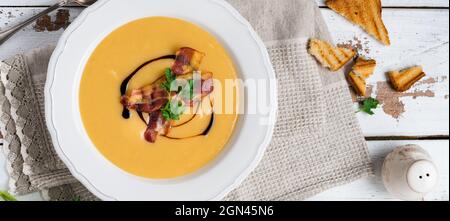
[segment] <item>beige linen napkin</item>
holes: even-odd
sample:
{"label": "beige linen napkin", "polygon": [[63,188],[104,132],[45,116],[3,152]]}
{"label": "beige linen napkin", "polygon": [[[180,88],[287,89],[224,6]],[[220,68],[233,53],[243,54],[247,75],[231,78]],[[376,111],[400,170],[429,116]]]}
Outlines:
{"label": "beige linen napkin", "polygon": [[[277,75],[279,94],[279,112],[273,140],[260,164],[242,184],[228,195],[224,200],[301,200],[335,186],[347,183],[373,173],[365,141],[355,117],[349,90],[342,72],[332,73],[321,67],[307,52],[307,41],[311,36],[331,41],[318,7],[314,0],[229,0],[250,22],[265,42]],[[86,200],[96,199],[71,177],[55,154],[44,125],[42,89],[45,81],[45,72],[51,48],[47,48],[7,60],[1,64],[2,69],[0,89],[1,131],[5,137],[4,148],[8,157],[8,166],[11,178],[11,191],[21,194],[41,189],[48,200],[69,200],[75,198]]]}

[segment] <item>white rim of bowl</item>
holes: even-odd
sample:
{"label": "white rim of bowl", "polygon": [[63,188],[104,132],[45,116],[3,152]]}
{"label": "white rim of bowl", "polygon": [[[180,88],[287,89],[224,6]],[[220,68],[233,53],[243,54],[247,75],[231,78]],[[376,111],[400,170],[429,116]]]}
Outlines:
{"label": "white rim of bowl", "polygon": [[[105,5],[109,0],[102,0],[83,10],[81,14],[75,19],[62,35],[51,57],[48,68],[47,79],[45,86],[45,114],[47,126],[55,149],[58,155],[68,168],[72,175],[83,184],[91,192],[98,197],[116,200],[115,198],[103,193],[83,175],[75,169],[74,165],[66,155],[62,149],[59,142],[56,129],[52,118],[53,114],[52,87],[54,82],[55,72],[55,68],[64,49],[67,45],[67,41],[70,37],[84,22],[90,14]],[[244,180],[257,166],[262,159],[265,152],[271,141],[273,134],[277,115],[278,105],[277,95],[279,91],[275,83],[273,90],[275,96],[271,96],[271,102],[274,106],[271,108],[268,122],[270,122],[268,128],[265,138],[258,148],[258,152],[244,171],[231,183],[225,189],[209,200],[213,201],[217,201],[222,199],[230,192],[241,184]],[[260,51],[264,58],[265,68],[272,79],[277,79],[266,48],[263,42],[251,25],[236,9],[227,2],[223,0],[207,0],[222,7],[232,15],[240,23],[246,27],[252,37],[259,47]]]}

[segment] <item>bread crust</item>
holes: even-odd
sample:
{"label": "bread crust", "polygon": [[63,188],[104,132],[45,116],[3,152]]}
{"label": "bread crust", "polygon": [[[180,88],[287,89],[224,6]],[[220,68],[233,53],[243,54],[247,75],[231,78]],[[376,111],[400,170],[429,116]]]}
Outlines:
{"label": "bread crust", "polygon": [[404,92],[408,90],[416,83],[426,76],[426,75],[421,66],[416,66],[400,71],[392,71],[388,73],[389,78],[392,85],[395,90],[399,92]]}
{"label": "bread crust", "polygon": [[377,63],[375,60],[371,59],[366,59],[362,57],[358,57],[353,67],[353,70],[349,73],[347,78],[350,84],[358,95],[365,97],[367,96],[367,88],[366,79],[370,77],[374,73]]}
{"label": "bread crust", "polygon": [[389,45],[391,44],[388,31],[382,19],[382,6],[380,0],[327,0],[326,5],[334,11],[338,13],[346,18],[350,21],[360,26],[368,33],[384,44]]}
{"label": "bread crust", "polygon": [[338,71],[353,58],[357,54],[354,50],[346,48],[340,47],[335,47],[327,42],[317,39],[310,39],[308,48],[308,52],[316,58],[323,66],[328,68],[332,71]]}

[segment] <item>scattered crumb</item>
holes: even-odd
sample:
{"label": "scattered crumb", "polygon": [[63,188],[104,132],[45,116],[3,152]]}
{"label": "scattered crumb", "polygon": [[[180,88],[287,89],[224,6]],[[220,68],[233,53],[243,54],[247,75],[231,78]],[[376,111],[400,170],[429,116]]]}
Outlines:
{"label": "scattered crumb", "polygon": [[355,37],[351,40],[349,40],[346,42],[337,44],[337,46],[347,48],[353,49],[357,50],[358,54],[366,54],[366,55],[370,53],[369,42],[366,37],[364,41],[364,42],[357,37]]}
{"label": "scattered crumb", "polygon": [[46,15],[37,20],[34,26],[34,30],[38,32],[49,31],[56,31],[58,30],[67,28],[70,24],[70,14],[68,10],[64,9],[60,9],[57,13],[55,18],[53,21],[50,16]]}
{"label": "scattered crumb", "polygon": [[434,84],[438,82],[438,79],[436,78],[431,77],[426,79],[425,79],[417,83],[416,85],[429,85]]}
{"label": "scattered crumb", "polygon": [[403,93],[395,91],[388,82],[377,82],[377,100],[379,100],[382,105],[384,112],[389,115],[396,119],[398,119],[405,111],[405,105],[400,98],[405,97],[411,97],[416,100],[418,97],[435,97],[435,93],[430,90],[426,90],[422,91],[417,89],[411,92],[407,92]]}
{"label": "scattered crumb", "polygon": [[[381,103],[383,107],[384,112],[389,115],[397,119],[406,111],[404,103],[402,102],[400,98],[405,97],[411,97],[416,100],[419,97],[436,97],[435,93],[430,89],[432,85],[446,80],[448,76],[443,76],[439,77],[431,77],[424,79],[416,84],[415,86],[423,86],[427,85],[421,90],[417,89],[413,90],[415,91],[403,93],[395,91],[391,86],[389,82],[377,82],[377,98]],[[445,99],[450,98],[446,94]]]}

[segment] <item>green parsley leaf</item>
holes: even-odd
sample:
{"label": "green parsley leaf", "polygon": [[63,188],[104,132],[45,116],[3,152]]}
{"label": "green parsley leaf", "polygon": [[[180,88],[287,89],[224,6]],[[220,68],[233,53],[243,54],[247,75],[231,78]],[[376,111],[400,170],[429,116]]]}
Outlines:
{"label": "green parsley leaf", "polygon": [[165,74],[167,81],[171,82],[176,79],[176,77],[173,73],[171,69],[172,68],[166,68],[165,70]]}
{"label": "green parsley leaf", "polygon": [[3,191],[0,191],[0,198],[4,200],[5,201],[17,201],[17,199],[8,193]]}
{"label": "green parsley leaf", "polygon": [[169,101],[161,110],[163,116],[166,120],[170,120],[171,118],[170,104],[171,102]]}
{"label": "green parsley leaf", "polygon": [[[182,102],[175,103],[171,100],[161,109],[162,115],[165,119],[166,120],[179,120],[181,115],[182,115],[185,110],[185,108]],[[194,80],[190,78],[185,86],[174,91],[176,91],[180,97],[190,100],[194,97]],[[174,81],[176,81],[176,76],[175,76],[170,68],[166,68],[168,69],[165,69],[165,75],[166,81],[160,85],[162,88],[169,92],[172,92],[172,88],[171,88]]]}
{"label": "green parsley leaf", "polygon": [[167,120],[179,120],[181,115],[182,115],[185,110],[183,103],[179,102],[174,105],[173,102],[174,101],[169,101],[165,106],[163,109],[161,109],[163,117]]}
{"label": "green parsley leaf", "polygon": [[170,93],[171,89],[172,82],[176,80],[176,76],[173,73],[171,69],[172,68],[166,68],[165,71],[166,82],[162,83],[161,86],[163,88]]}
{"label": "green parsley leaf", "polygon": [[161,84],[161,86],[164,90],[169,91],[170,91],[170,84],[167,82],[165,82]]}
{"label": "green parsley leaf", "polygon": [[190,95],[189,100],[192,100],[194,96],[194,81],[195,80],[191,79],[187,82],[189,82]]}
{"label": "green parsley leaf", "polygon": [[164,119],[169,120],[171,119],[171,115],[169,110],[168,112],[165,108],[163,109],[162,110],[162,114],[164,118]]}
{"label": "green parsley leaf", "polygon": [[374,115],[373,109],[376,109],[380,103],[379,101],[373,98],[367,98],[362,102],[362,106],[360,107],[360,111],[363,112],[364,112],[370,115]]}

